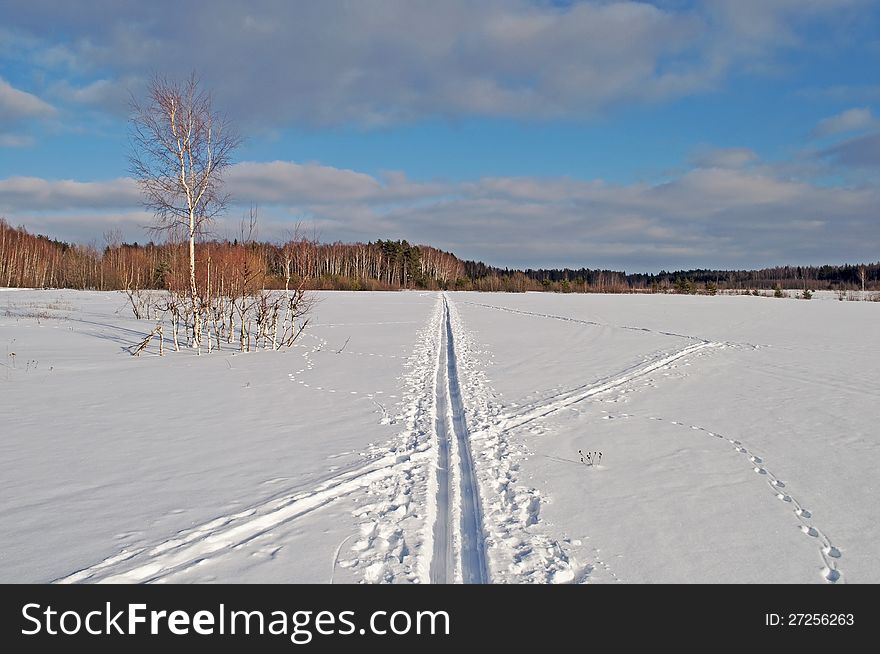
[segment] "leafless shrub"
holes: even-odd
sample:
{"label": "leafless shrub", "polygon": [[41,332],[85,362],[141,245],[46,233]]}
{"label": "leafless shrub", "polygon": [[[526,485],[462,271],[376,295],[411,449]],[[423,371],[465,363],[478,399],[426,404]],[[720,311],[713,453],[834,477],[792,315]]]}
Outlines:
{"label": "leafless shrub", "polygon": [[596,451],[586,452],[586,453],[579,449],[578,453],[580,456],[580,462],[588,466],[598,466],[601,461],[603,455],[601,451]]}
{"label": "leafless shrub", "polygon": [[145,350],[155,336],[159,338],[159,355],[164,356],[164,350],[163,325],[160,323],[138,344],[129,349],[133,356],[139,356],[143,350]]}

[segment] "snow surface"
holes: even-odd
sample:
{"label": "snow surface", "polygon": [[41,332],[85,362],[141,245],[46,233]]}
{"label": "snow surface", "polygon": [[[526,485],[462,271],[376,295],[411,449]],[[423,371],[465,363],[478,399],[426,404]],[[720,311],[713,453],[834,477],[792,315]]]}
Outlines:
{"label": "snow surface", "polygon": [[[137,359],[127,352],[154,324],[133,319],[124,294],[3,289],[0,312],[0,582],[368,582],[373,583],[880,582],[880,516],[877,506],[880,345],[876,338],[880,302],[799,301],[747,296],[599,295],[451,293],[321,293],[313,324],[294,349],[278,352],[169,353],[160,359],[153,345]],[[583,464],[580,453],[602,451],[600,465]]]}

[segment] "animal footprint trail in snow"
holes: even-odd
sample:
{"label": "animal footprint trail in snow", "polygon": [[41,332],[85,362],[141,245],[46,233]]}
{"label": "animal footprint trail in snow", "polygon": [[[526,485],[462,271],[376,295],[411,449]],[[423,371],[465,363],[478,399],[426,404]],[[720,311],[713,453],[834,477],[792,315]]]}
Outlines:
{"label": "animal footprint trail in snow", "polygon": [[[328,345],[328,340],[312,334],[305,334],[318,342],[316,346],[310,348],[301,345],[298,347],[306,347],[306,351],[301,354],[305,362],[301,368],[287,375],[289,381],[300,385],[311,390],[331,394],[347,394],[372,401],[376,395],[382,395],[384,391],[378,390],[341,388],[332,388],[328,386],[317,385],[313,380],[311,384],[305,380],[310,378],[305,374],[315,369],[315,362],[312,355],[323,351]],[[339,348],[332,347],[326,351],[331,351],[337,355],[345,354],[403,360],[405,366],[409,361],[408,357],[389,354],[357,352],[346,351],[350,338]],[[389,418],[384,406],[376,404],[382,412],[381,424],[393,424],[396,419]],[[388,397],[394,398],[397,396],[389,395]]]}
{"label": "animal footprint trail in snow", "polygon": [[[744,442],[698,425],[694,425],[675,420],[667,420],[668,423],[682,428],[704,433],[706,436],[728,442],[736,454],[743,456],[754,473],[764,480],[777,499],[791,506],[792,512],[798,520],[798,528],[803,534],[818,541],[820,557],[823,565],[821,575],[829,583],[838,583],[842,577],[838,562],[842,557],[841,550],[833,544],[828,536],[811,522],[813,515],[786,489],[786,484],[768,469],[764,458],[751,451]],[[662,417],[650,416],[648,420],[663,421]]]}

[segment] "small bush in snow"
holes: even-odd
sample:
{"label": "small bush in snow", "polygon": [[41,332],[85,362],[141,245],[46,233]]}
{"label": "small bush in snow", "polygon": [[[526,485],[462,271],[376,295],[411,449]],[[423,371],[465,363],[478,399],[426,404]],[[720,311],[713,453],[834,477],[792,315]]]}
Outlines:
{"label": "small bush in snow", "polygon": [[602,457],[602,452],[598,451],[586,452],[586,453],[579,449],[578,452],[580,456],[580,462],[588,466],[599,465]]}

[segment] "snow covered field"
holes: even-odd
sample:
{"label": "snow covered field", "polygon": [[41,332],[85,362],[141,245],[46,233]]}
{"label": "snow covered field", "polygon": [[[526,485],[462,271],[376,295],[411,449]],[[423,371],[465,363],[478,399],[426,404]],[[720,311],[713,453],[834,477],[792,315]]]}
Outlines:
{"label": "snow covered field", "polygon": [[[880,510],[878,504],[880,345],[876,337],[880,302],[819,302],[738,296],[492,294],[470,293],[323,293],[306,336],[290,351],[241,354],[231,349],[199,357],[189,351],[158,357],[153,347],[136,359],[125,351],[152,328],[152,322],[134,320],[122,293],[0,290],[0,582],[576,582],[880,582]],[[599,466],[582,464],[580,453],[603,453]]]}

